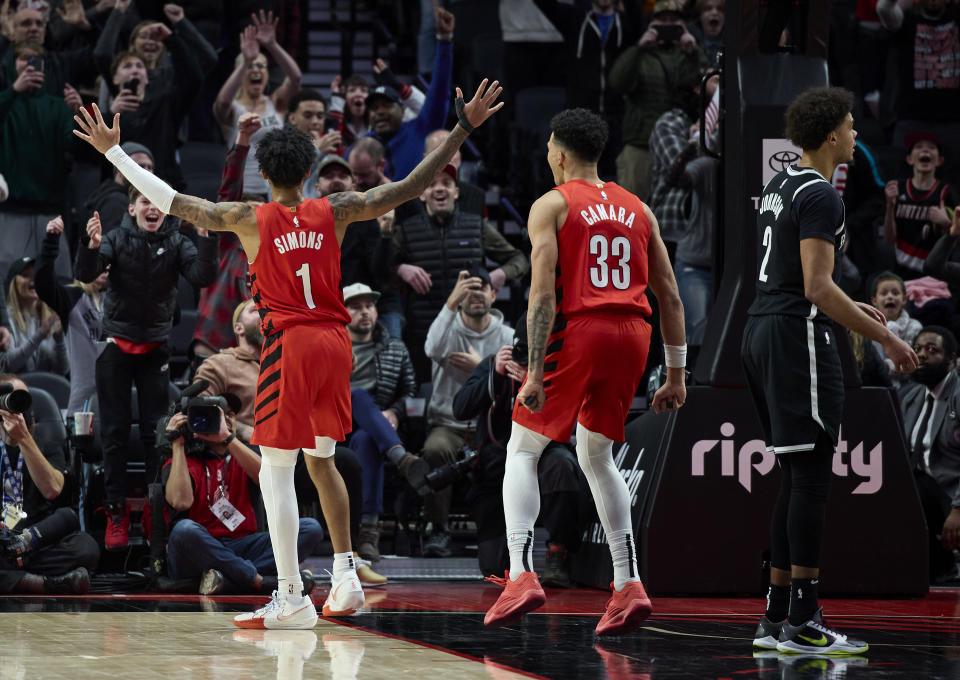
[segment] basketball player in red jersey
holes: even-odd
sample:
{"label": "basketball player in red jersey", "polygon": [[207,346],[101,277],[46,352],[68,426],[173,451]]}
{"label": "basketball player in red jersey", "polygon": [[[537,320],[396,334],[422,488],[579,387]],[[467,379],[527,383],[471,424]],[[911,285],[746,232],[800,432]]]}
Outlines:
{"label": "basketball player in red jersey", "polygon": [[351,344],[345,326],[349,320],[340,290],[340,245],[349,223],[375,218],[424,192],[438,171],[444,167],[469,133],[503,105],[494,104],[501,90],[496,81],[488,86],[485,78],[471,101],[465,104],[458,87],[456,105],[459,122],[445,142],[427,157],[404,179],[360,193],[345,192],[305,201],[300,190],[316,156],[310,137],[291,126],[269,132],[260,143],[256,156],[263,176],[270,183],[274,201],[257,207],[241,202],[215,203],[178,193],[155,176],[140,169],[119,147],[118,115],[108,128],[96,106],[93,117],[84,109],[75,134],[97,148],[160,210],[209,229],[236,232],[250,262],[252,284],[265,338],[261,360],[252,443],[260,444],[262,457],[260,481],[278,573],[278,591],[265,607],[233,619],[240,628],[311,629],[319,617],[310,599],[302,593],[296,548],[299,521],[294,484],[294,467],[299,449],[305,451],[308,470],[317,488],[335,552],[331,589],[323,608],[324,616],[352,615],[365,601],[357,578],[350,541],[347,490],[333,463],[334,446],[351,428],[350,392]]}
{"label": "basketball player in red jersey", "polygon": [[503,593],[486,615],[485,625],[502,624],[542,605],[546,599],[532,566],[533,525],[539,513],[537,466],[541,452],[550,440],[567,441],[575,422],[577,457],[589,484],[612,554],[614,570],[613,594],[595,631],[599,635],[623,634],[637,627],[652,610],[638,575],[627,486],[613,460],[612,442],[624,440],[624,422],[645,367],[652,330],[645,318],[652,312],[644,293],[648,284],[658,299],[669,376],[654,397],[652,407],[658,413],[679,408],[685,401],[684,371],[686,350],[683,309],[667,252],[654,215],[635,195],[598,177],[597,162],[607,141],[608,127],[600,117],[584,109],[570,109],[553,116],[547,156],[557,188],[540,197],[531,208],[528,225],[532,248],[532,277],[527,318],[529,354],[528,374],[515,403],[503,485],[504,506],[510,564]]}

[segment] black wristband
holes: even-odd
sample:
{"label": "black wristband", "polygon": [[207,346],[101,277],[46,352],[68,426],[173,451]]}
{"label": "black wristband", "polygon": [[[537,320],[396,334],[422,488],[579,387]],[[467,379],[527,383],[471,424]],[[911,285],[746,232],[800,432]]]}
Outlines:
{"label": "black wristband", "polygon": [[221,447],[222,446],[229,446],[235,439],[236,438],[234,433],[230,433],[227,438],[220,442]]}
{"label": "black wristband", "polygon": [[459,124],[468,134],[472,133],[475,129],[468,121],[464,112],[465,100],[461,97],[457,97],[455,100],[455,107]]}

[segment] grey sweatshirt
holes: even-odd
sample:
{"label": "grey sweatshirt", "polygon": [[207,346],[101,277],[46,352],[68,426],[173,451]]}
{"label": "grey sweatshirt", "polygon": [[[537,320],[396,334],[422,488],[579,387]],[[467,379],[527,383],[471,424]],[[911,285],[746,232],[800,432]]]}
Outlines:
{"label": "grey sweatshirt", "polygon": [[62,334],[59,340],[47,336],[41,331],[40,324],[36,317],[26,317],[27,331],[20,331],[12,320],[13,316],[8,306],[7,313],[11,320],[10,327],[12,338],[11,346],[6,353],[0,353],[0,363],[3,371],[13,373],[22,373],[40,371],[45,371],[65,376],[69,370],[66,346]]}
{"label": "grey sweatshirt", "polygon": [[427,421],[430,426],[442,425],[461,430],[475,426],[475,420],[467,421],[456,420],[453,415],[453,397],[466,381],[470,374],[447,364],[447,356],[453,352],[469,352],[471,347],[482,358],[495,353],[504,345],[513,345],[513,330],[503,322],[503,316],[499,310],[490,309],[490,322],[484,331],[478,333],[465,326],[459,312],[452,311],[444,304],[440,312],[429,328],[425,344],[425,352],[433,361],[432,376],[433,390],[427,410]]}

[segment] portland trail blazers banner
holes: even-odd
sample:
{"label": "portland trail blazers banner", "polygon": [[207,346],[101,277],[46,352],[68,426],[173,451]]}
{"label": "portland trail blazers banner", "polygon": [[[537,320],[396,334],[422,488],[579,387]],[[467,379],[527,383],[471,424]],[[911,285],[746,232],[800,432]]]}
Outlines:
{"label": "portland trail blazers banner", "polygon": [[[657,416],[650,412],[630,423],[626,442],[614,445],[615,459],[630,489],[641,576],[651,594],[761,594],[765,586],[764,563],[769,553],[769,518],[781,482],[774,454],[766,450],[747,390],[692,386],[685,406],[677,414]],[[841,437],[833,462],[833,476],[822,561],[822,591],[826,594],[921,594],[927,591],[927,548],[926,529],[891,396],[881,388],[848,389]],[[612,567],[602,528],[597,523],[587,529],[584,544],[576,559],[575,578],[605,588],[612,578]]]}

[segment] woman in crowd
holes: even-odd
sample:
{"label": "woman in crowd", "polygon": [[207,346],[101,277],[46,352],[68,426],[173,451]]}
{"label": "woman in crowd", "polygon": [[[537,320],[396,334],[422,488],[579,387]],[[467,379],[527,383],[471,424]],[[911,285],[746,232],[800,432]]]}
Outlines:
{"label": "woman in crowd", "polygon": [[53,310],[39,299],[34,282],[34,258],[23,257],[12,264],[6,278],[6,309],[12,335],[11,345],[6,353],[0,356],[0,370],[11,373],[22,373],[38,371],[46,371],[66,376],[69,370],[66,346],[61,325],[58,317]]}

